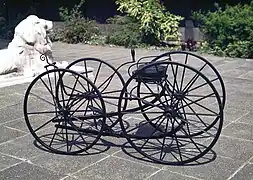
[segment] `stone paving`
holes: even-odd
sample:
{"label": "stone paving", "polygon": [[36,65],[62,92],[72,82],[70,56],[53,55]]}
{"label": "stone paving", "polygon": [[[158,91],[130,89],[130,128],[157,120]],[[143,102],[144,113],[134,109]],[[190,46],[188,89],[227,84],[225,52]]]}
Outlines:
{"label": "stone paving", "polygon": [[[109,179],[114,180],[127,179],[131,180],[136,179],[183,179],[215,179],[219,180],[228,179],[238,180],[236,179],[249,180],[253,179],[253,89],[253,61],[245,59],[234,59],[209,56],[205,56],[218,68],[225,82],[227,95],[224,124],[221,135],[213,150],[217,155],[215,160],[199,165],[194,164],[187,166],[166,166],[139,160],[128,155],[122,151],[122,145],[126,143],[126,139],[111,138],[107,137],[102,140],[107,141],[108,146],[100,146],[102,152],[97,154],[82,156],[66,156],[49,153],[38,148],[33,143],[33,138],[26,127],[23,116],[23,97],[28,84],[22,84],[0,88],[0,180],[1,179],[43,180],[47,179],[51,180],[62,179],[68,180],[81,179]],[[107,61],[116,66],[130,59],[130,53],[129,49],[122,48],[106,47],[83,45],[71,45],[60,43],[54,43],[54,55],[57,60],[70,62],[81,57],[96,57]],[[163,52],[148,50],[141,50],[137,49],[136,53],[138,57],[149,55],[161,54]],[[137,153],[130,148],[133,156]]]}

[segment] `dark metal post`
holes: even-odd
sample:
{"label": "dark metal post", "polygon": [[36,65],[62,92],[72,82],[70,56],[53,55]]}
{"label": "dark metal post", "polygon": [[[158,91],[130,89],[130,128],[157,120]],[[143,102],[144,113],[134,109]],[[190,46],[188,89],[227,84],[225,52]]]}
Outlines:
{"label": "dark metal post", "polygon": [[135,62],[135,49],[131,49],[131,51],[132,61]]}

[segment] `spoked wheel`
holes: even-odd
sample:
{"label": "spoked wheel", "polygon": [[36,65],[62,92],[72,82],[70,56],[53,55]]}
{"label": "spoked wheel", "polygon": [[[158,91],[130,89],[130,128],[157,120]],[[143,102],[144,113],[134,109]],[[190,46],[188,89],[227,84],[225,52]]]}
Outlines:
{"label": "spoked wheel", "polygon": [[[155,162],[172,165],[189,163],[198,159],[206,154],[216,143],[221,132],[223,121],[223,109],[222,102],[218,93],[211,81],[200,72],[194,68],[187,65],[175,62],[169,61],[164,62],[160,61],[149,64],[138,70],[126,83],[121,93],[118,111],[119,111],[120,119],[125,117],[130,116],[130,127],[126,127],[121,123],[122,132],[126,135],[128,141],[139,153]],[[158,76],[154,76],[154,80],[150,79],[148,81],[144,72],[148,72],[148,69],[159,69],[159,67],[166,67],[164,73]],[[128,103],[125,112],[120,105],[124,92],[134,99]],[[137,83],[139,87],[135,91],[130,92],[132,86],[136,86]],[[191,84],[193,77],[198,79]],[[140,118],[141,114],[145,118]],[[131,109],[135,110],[132,113]],[[204,90],[199,91],[200,88]],[[139,108],[132,108],[138,106]],[[199,85],[206,84],[203,86]]]}
{"label": "spoked wheel", "polygon": [[[172,52],[165,53],[153,59],[152,61],[163,61],[165,60],[177,62],[188,65],[195,68],[196,69],[202,73],[212,82],[220,96],[222,103],[223,108],[225,107],[226,95],[225,86],[221,76],[215,67],[206,59],[193,53],[182,51],[170,51]],[[189,85],[194,84],[197,79],[198,78],[194,77]],[[205,84],[201,85],[205,87]]]}
{"label": "spoked wheel", "polygon": [[[118,100],[121,90],[123,87],[125,83],[123,78],[119,72],[110,64],[102,60],[95,58],[84,58],[74,61],[65,68],[75,70],[75,66],[76,67],[83,70],[82,74],[87,78],[89,78],[95,85],[101,94],[105,103],[107,113],[108,112],[117,112]],[[117,122],[116,121],[117,117],[113,116],[109,117],[108,115],[107,120],[107,126],[113,127]],[[125,110],[127,101],[126,98],[122,104],[123,107]]]}
{"label": "spoked wheel", "polygon": [[[104,102],[98,90],[90,80],[79,74],[73,71],[65,69],[55,69],[44,72],[33,80],[26,92],[24,100],[24,117],[29,130],[36,140],[43,146],[54,153],[67,154],[73,154],[80,153],[89,149],[99,140],[105,124],[105,115],[106,111]],[[92,100],[93,104],[90,103]]]}

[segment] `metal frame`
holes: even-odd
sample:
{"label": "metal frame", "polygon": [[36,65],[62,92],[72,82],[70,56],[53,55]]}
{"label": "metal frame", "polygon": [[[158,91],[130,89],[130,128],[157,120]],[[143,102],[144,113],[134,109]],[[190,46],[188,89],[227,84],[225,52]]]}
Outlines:
{"label": "metal frame", "polygon": [[[94,58],[83,58],[73,62],[65,69],[60,69],[53,63],[48,63],[46,56],[41,56],[41,60],[47,60],[46,71],[35,78],[26,91],[24,102],[24,116],[28,127],[31,133],[38,142],[44,147],[54,153],[67,154],[77,154],[86,151],[96,144],[102,136],[111,136],[121,138],[126,138],[133,148],[137,150],[140,154],[157,163],[178,165],[193,162],[200,158],[210,151],[217,141],[221,131],[223,122],[223,111],[225,104],[225,87],[221,77],[212,64],[205,59],[194,54],[186,52],[170,52],[157,56],[148,56],[135,61],[135,51],[131,49],[132,60],[123,64],[116,68],[104,61]],[[123,119],[130,114],[138,114],[144,116],[144,121],[131,128]],[[34,96],[42,103],[52,106],[50,111],[35,110],[29,110]],[[194,68],[188,64],[189,55],[204,63],[200,68]],[[32,118],[42,115],[49,116],[50,113],[52,118],[48,119],[37,127]],[[97,64],[93,79],[90,79],[87,69],[89,63]],[[73,65],[80,64],[85,67],[85,72],[81,74],[70,70]],[[137,130],[145,126],[149,126],[153,129],[151,134],[144,134],[138,135]],[[210,91],[208,95],[190,94],[203,86]],[[120,73],[121,68],[129,65],[128,70],[129,77],[126,82]],[[212,79],[208,78],[202,71],[207,67],[215,74],[216,78]],[[35,93],[37,85],[43,85],[46,91],[41,97]],[[186,57],[180,62],[175,62],[171,56],[182,54]],[[199,102],[206,99],[213,103],[213,106],[199,104]],[[101,76],[103,67],[111,74],[107,77]],[[115,84],[115,78],[118,82],[116,85],[121,85],[121,89],[110,90]],[[193,105],[203,109],[203,113],[196,112]],[[182,82],[186,81],[189,74],[193,74],[184,87]],[[205,145],[200,145],[199,141],[202,137],[205,141]],[[149,153],[152,148],[160,153]],[[117,125],[120,125],[120,130],[114,130]],[[215,82],[218,82],[219,90],[217,90]],[[45,127],[51,125],[47,133]],[[109,112],[110,108],[116,108],[116,110]],[[194,116],[198,120],[190,120]],[[106,78],[101,82],[100,77]],[[175,147],[171,149],[173,142]],[[196,81],[201,80],[199,85]],[[144,142],[140,147],[140,142]],[[131,106],[135,104],[135,108]],[[197,125],[193,123],[197,121]]]}

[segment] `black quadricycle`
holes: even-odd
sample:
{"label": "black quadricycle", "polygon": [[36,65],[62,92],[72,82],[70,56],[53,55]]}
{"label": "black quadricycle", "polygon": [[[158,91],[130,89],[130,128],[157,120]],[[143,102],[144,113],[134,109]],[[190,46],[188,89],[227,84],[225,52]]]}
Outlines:
{"label": "black quadricycle", "polygon": [[28,128],[38,143],[52,152],[63,154],[77,154],[86,151],[94,146],[102,136],[125,137],[134,149],[147,158],[158,163],[175,165],[189,163],[198,159],[206,154],[215,145],[221,132],[223,121],[223,112],[226,97],[224,84],[219,73],[209,61],[192,53],[175,51],[166,53],[159,56],[148,56],[135,60],[135,51],[131,50],[133,61],[125,63],[116,68],[107,62],[94,58],[82,58],[71,63],[64,69],[58,68],[55,63],[48,63],[45,72],[37,76],[31,83],[26,92],[24,102],[24,115]]}

